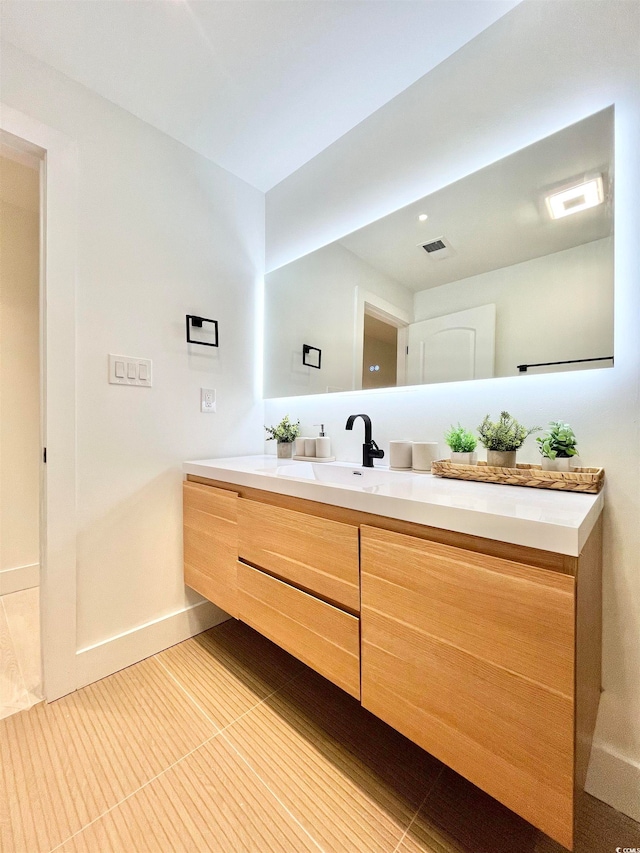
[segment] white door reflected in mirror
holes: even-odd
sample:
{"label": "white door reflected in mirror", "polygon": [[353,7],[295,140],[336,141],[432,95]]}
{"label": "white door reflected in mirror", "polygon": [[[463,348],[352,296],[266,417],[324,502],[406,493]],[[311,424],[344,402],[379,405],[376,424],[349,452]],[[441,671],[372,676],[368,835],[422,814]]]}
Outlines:
{"label": "white door reflected in mirror", "polygon": [[496,312],[494,303],[418,322],[410,325],[408,333],[408,363],[407,384],[436,383],[494,377],[495,329]]}

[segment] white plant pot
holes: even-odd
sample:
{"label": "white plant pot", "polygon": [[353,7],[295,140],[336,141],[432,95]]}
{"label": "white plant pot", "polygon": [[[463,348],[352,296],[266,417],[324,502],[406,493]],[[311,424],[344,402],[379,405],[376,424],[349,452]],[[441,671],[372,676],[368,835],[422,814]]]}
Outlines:
{"label": "white plant pot", "polygon": [[516,468],[516,451],[499,451],[487,450],[487,464],[490,466],[512,468]]}
{"label": "white plant pot", "polygon": [[277,458],[286,459],[292,459],[293,442],[277,442]]}
{"label": "white plant pot", "polygon": [[455,452],[451,451],[450,456],[450,460],[452,464],[469,465],[477,465],[477,453],[473,452]]}
{"label": "white plant pot", "polygon": [[552,459],[543,456],[541,462],[542,470],[556,472],[567,472],[571,470],[572,465],[571,465],[573,457],[569,457]]}

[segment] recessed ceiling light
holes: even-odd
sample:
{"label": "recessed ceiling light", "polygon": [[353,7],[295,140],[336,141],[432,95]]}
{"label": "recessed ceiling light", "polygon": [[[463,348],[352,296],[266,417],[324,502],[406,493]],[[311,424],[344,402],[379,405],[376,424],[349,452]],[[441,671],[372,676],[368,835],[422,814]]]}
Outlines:
{"label": "recessed ceiling light", "polygon": [[573,186],[551,194],[546,197],[547,208],[552,219],[558,219],[601,204],[604,199],[602,174],[598,174],[590,179]]}
{"label": "recessed ceiling light", "polygon": [[427,220],[428,219],[428,215],[424,213],[422,213],[417,216],[418,221],[423,222]]}

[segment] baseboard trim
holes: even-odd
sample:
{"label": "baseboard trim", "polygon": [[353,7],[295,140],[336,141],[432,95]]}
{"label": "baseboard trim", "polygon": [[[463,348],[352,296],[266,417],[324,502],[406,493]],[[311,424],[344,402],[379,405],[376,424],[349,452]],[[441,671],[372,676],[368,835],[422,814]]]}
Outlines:
{"label": "baseboard trim", "polygon": [[225,621],[230,618],[228,614],[208,601],[202,601],[192,606],[152,621],[104,641],[78,650],[76,654],[76,668],[77,688],[81,688],[138,662],[186,639]]}
{"label": "baseboard trim", "polygon": [[5,569],[0,571],[0,595],[5,595],[39,586],[40,580],[40,565],[37,563],[13,568]]}
{"label": "baseboard trim", "polygon": [[640,822],[640,765],[627,757],[617,754],[605,745],[593,743],[585,788],[588,793],[619,811]]}

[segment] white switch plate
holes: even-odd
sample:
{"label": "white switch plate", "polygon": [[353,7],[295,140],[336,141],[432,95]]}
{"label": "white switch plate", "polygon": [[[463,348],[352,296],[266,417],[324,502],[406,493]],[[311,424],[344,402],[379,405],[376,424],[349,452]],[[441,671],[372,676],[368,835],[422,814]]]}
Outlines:
{"label": "white switch plate", "polygon": [[108,381],[112,384],[141,386],[149,388],[152,384],[152,361],[149,359],[138,358],[127,356],[109,354],[109,374]]}
{"label": "white switch plate", "polygon": [[216,413],[216,389],[209,389],[201,388],[201,397],[200,395],[201,409],[201,413]]}

